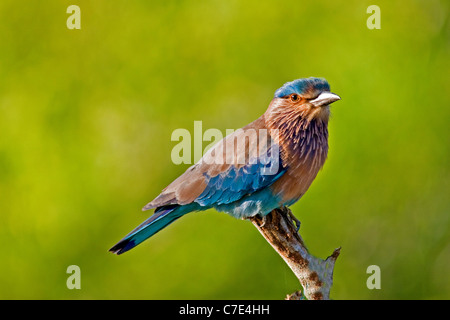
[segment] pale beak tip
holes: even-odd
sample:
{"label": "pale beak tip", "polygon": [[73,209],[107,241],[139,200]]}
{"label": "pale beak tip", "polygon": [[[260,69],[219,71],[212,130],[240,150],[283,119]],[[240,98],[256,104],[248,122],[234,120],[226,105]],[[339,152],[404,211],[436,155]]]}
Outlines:
{"label": "pale beak tip", "polygon": [[341,97],[336,94],[329,92],[322,92],[319,96],[314,99],[310,101],[311,104],[317,107],[328,105],[336,101],[341,100]]}

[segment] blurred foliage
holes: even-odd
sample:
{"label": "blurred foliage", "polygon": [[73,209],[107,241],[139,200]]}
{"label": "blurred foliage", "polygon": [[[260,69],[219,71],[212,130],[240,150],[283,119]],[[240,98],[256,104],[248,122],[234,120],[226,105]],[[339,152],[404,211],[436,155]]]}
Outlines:
{"label": "blurred foliage", "polygon": [[[1,0],[0,9],[0,239],[2,246],[0,269],[0,299],[280,299],[300,286],[286,265],[251,224],[214,211],[188,215],[122,257],[106,251],[149,215],[139,210],[188,167],[171,163],[171,132],[177,128],[192,130],[194,120],[203,120],[203,128],[239,128],[263,114],[276,89],[289,80],[310,76],[325,77],[342,99],[332,107],[329,160],[308,192],[292,209],[302,222],[302,234],[312,253],[324,258],[340,245],[343,249],[336,265],[333,299],[450,299],[449,264],[450,159],[449,1],[236,1],[33,1]],[[66,289],[66,268],[73,263],[81,267],[81,290]],[[366,289],[366,268],[373,263],[381,267],[381,290]],[[73,3],[81,7],[81,30],[68,30],[66,8]],[[366,8],[373,3],[381,7],[381,30],[368,30]]]}

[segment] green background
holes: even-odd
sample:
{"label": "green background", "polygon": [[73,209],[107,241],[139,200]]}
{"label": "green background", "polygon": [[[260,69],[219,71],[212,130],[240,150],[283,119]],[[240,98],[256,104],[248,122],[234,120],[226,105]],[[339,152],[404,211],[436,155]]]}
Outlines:
{"label": "green background", "polygon": [[[449,145],[450,129],[449,1],[124,1],[0,1],[0,299],[280,299],[300,288],[297,279],[251,223],[211,210],[186,216],[127,254],[118,257],[106,251],[152,212],[141,213],[141,208],[190,165],[173,165],[170,155],[176,142],[169,140],[174,129],[185,128],[192,132],[194,120],[203,120],[203,128],[237,129],[257,118],[266,110],[275,90],[288,81],[308,76],[325,77],[342,100],[332,106],[329,159],[308,192],[292,209],[302,222],[301,233],[312,254],[325,258],[338,246],[343,247],[336,265],[332,293],[333,299],[450,299],[450,251],[449,230],[450,192]],[[66,8],[73,3],[81,7],[81,30],[68,30]],[[368,30],[366,7],[376,3],[381,9],[381,30]],[[66,285],[68,265],[78,265],[81,270],[81,290],[69,290]],[[378,265],[381,270],[381,290],[369,290],[366,285],[368,265]]]}

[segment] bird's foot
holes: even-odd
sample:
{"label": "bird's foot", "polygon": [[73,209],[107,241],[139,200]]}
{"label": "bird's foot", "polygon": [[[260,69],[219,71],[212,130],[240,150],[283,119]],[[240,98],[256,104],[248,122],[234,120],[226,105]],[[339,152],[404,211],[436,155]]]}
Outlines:
{"label": "bird's foot", "polygon": [[291,220],[291,221],[295,227],[297,232],[299,231],[301,223],[290,210],[287,210],[288,215]]}
{"label": "bird's foot", "polygon": [[246,220],[256,221],[257,222],[257,226],[261,228],[265,226],[268,218],[267,217],[266,215],[255,215],[257,216],[248,217],[244,217],[241,219]]}
{"label": "bird's foot", "polygon": [[259,225],[261,228],[265,226],[266,224],[267,218],[266,214],[265,216],[262,216],[262,223]]}

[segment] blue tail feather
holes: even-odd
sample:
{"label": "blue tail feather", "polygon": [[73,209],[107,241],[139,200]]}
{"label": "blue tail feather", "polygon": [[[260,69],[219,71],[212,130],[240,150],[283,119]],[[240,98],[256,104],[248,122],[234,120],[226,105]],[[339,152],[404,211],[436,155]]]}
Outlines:
{"label": "blue tail feather", "polygon": [[182,216],[187,213],[186,210],[182,210],[182,207],[175,205],[163,207],[157,209],[154,214],[141,224],[132,231],[120,241],[109,250],[114,253],[119,255],[133,248],[155,234],[162,229]]}

